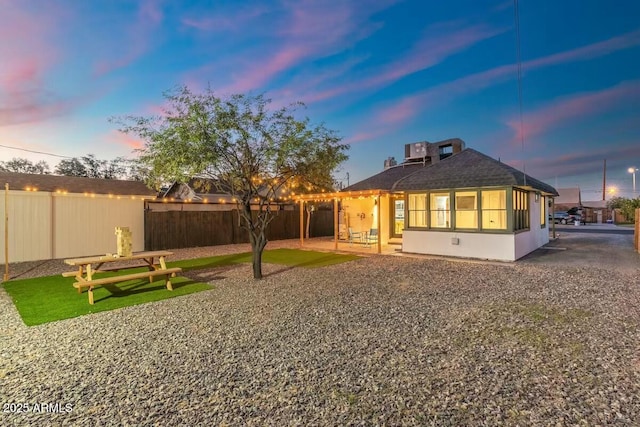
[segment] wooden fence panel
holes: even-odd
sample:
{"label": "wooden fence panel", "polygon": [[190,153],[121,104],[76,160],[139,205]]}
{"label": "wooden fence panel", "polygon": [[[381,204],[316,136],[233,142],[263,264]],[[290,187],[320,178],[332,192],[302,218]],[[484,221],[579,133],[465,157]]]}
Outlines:
{"label": "wooden fence panel", "polygon": [[[249,242],[248,233],[244,228],[239,227],[237,210],[223,211],[184,211],[178,210],[158,211],[146,210],[145,215],[145,250],[157,250],[220,245]],[[299,210],[278,211],[266,230],[266,235],[268,240],[294,239],[299,237],[300,223]],[[333,211],[323,210],[312,213],[310,232],[312,237],[333,236]]]}

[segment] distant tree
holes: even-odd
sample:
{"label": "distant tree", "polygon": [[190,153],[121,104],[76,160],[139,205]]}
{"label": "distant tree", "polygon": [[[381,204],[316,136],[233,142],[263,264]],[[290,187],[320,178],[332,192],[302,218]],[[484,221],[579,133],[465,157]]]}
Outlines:
{"label": "distant tree", "polygon": [[130,170],[135,165],[129,165],[129,161],[121,156],[109,161],[97,159],[94,154],[89,154],[79,158],[66,159],[59,162],[55,169],[55,173],[61,175],[82,177],[106,179],[126,179],[130,174]]}
{"label": "distant tree", "polygon": [[[113,119],[123,132],[136,135],[146,142],[141,150],[140,163],[148,167],[147,183],[158,187],[160,182],[175,181],[185,182],[193,177],[209,178],[216,185],[217,190],[231,195],[236,199],[242,227],[247,229],[252,248],[253,277],[257,279],[262,278],[262,254],[267,242],[265,231],[274,215],[271,205],[286,190],[330,188],[333,182],[332,173],[340,163],[347,159],[345,152],[348,148],[335,133],[322,125],[312,126],[308,118],[297,119],[294,114],[299,104],[270,111],[268,107],[270,101],[262,96],[233,95],[223,99],[218,97],[209,89],[201,94],[195,94],[185,87],[164,94],[169,106],[161,117],[143,117],[129,116]],[[258,211],[251,212],[254,204],[258,204]]]}
{"label": "distant tree", "polygon": [[136,159],[134,160],[126,160],[126,166],[127,174],[126,179],[134,181],[148,182],[150,177],[151,173],[150,169],[146,166],[142,164]]}
{"label": "distant tree", "polygon": [[610,200],[607,203],[608,208],[613,209],[618,209],[623,216],[625,217],[626,221],[632,221],[635,216],[635,210],[640,208],[640,198],[630,199],[623,197],[615,197]]}
{"label": "distant tree", "polygon": [[51,174],[50,169],[48,164],[44,161],[40,161],[34,164],[27,159],[21,158],[14,158],[6,162],[0,162],[0,170],[10,172],[26,173],[35,174]]}
{"label": "distant tree", "polygon": [[617,209],[621,208],[628,199],[627,198],[616,196],[618,197],[612,197],[607,203],[607,207],[610,209]]}
{"label": "distant tree", "polygon": [[123,157],[118,157],[110,161],[105,162],[101,165],[102,177],[106,179],[122,179],[127,178],[129,173],[128,168],[127,160]]}
{"label": "distant tree", "polygon": [[61,160],[56,166],[54,172],[59,175],[71,176],[82,177],[87,177],[87,171],[85,165],[77,158],[73,158]]}

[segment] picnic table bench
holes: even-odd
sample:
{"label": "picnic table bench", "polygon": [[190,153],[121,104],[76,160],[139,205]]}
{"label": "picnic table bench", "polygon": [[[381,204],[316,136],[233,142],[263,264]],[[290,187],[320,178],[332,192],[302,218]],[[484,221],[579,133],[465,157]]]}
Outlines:
{"label": "picnic table bench", "polygon": [[[64,262],[69,265],[78,267],[76,271],[65,272],[61,274],[65,277],[75,277],[76,281],[73,285],[81,294],[83,288],[88,288],[88,294],[89,304],[94,304],[94,298],[93,291],[94,287],[103,285],[123,282],[136,279],[148,278],[151,283],[155,276],[165,276],[166,283],[166,287],[169,291],[173,290],[170,279],[183,270],[180,268],[167,268],[165,258],[173,253],[166,251],[148,251],[135,253],[129,256],[116,256],[109,254],[101,256],[67,259]],[[147,267],[149,271],[131,273],[122,275],[99,278],[94,278],[94,274],[104,272],[131,269],[140,267]],[[120,265],[104,267],[102,266],[107,263],[121,262],[133,260],[142,260],[143,264],[133,265]]]}

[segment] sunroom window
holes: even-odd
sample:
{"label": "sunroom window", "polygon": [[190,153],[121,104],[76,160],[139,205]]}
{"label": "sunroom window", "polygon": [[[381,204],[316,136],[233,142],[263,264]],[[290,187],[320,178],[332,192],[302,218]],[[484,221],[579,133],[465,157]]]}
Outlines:
{"label": "sunroom window", "polygon": [[456,218],[455,227],[457,228],[476,229],[478,225],[477,198],[477,192],[473,191],[468,191],[464,192],[455,192],[455,220]]}
{"label": "sunroom window", "polygon": [[450,196],[448,192],[446,193],[430,193],[430,212],[431,228],[450,228]]}
{"label": "sunroom window", "polygon": [[426,200],[427,202],[426,194],[408,194],[408,201],[409,227],[427,227],[427,211]]}
{"label": "sunroom window", "polygon": [[489,230],[507,230],[506,211],[506,190],[485,190],[481,192],[482,220],[482,229]]}
{"label": "sunroom window", "polygon": [[513,190],[513,204],[514,226],[514,231],[521,230],[529,228],[529,206],[528,199],[529,193],[525,191],[519,190]]}

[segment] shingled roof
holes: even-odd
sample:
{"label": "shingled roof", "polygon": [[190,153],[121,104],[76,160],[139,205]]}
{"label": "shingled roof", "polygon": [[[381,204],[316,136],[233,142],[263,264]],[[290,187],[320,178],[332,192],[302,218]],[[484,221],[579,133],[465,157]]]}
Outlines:
{"label": "shingled roof", "polygon": [[414,163],[405,163],[391,167],[383,171],[364,180],[358,182],[343,189],[342,191],[354,191],[377,190],[384,190],[389,191],[393,188],[397,181],[427,166],[421,162],[416,162]]}
{"label": "shingled roof", "polygon": [[0,171],[0,185],[8,182],[10,190],[21,190],[34,189],[38,191],[53,192],[64,191],[68,193],[81,193],[124,195],[151,196],[156,196],[156,192],[148,188],[143,182],[137,181],[130,181],[107,179],[100,179],[42,174],[29,174],[10,172],[4,172]]}
{"label": "shingled roof", "polygon": [[472,149],[468,148],[459,153],[435,163],[419,169],[413,173],[400,179],[392,186],[392,190],[408,191],[415,190],[425,190],[506,186],[528,187],[557,197],[558,193],[555,188],[536,179],[510,166]]}

